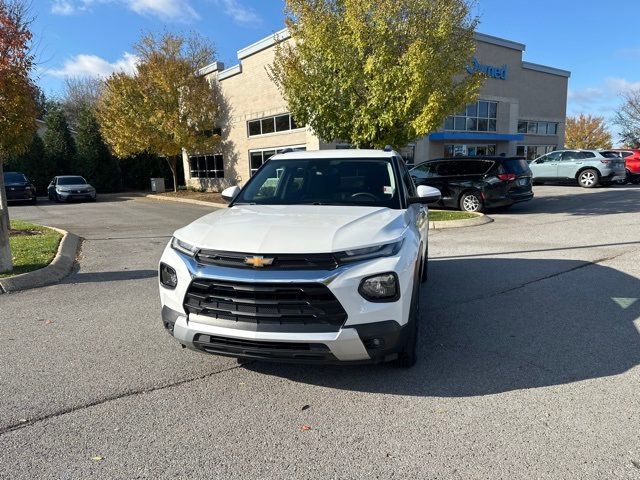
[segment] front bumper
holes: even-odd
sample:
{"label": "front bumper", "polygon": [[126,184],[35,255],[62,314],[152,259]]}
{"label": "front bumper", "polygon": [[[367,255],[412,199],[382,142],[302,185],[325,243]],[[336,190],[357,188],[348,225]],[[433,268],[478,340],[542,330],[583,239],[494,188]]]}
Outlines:
{"label": "front bumper", "polygon": [[63,201],[78,200],[96,200],[96,193],[79,193],[61,192],[57,192],[58,198]]}
{"label": "front bumper", "polygon": [[[160,286],[163,322],[166,328],[182,345],[193,350],[227,356],[284,362],[309,363],[372,363],[393,360],[404,345],[414,283],[414,274],[419,246],[417,242],[406,241],[398,255],[341,267],[331,271],[296,271],[241,269],[200,265],[193,259],[177,252],[168,246],[161,261],[176,269],[179,284],[173,290]],[[320,331],[316,328],[294,328],[286,323],[277,329],[250,328],[240,323],[187,312],[184,307],[186,293],[192,281],[205,278],[248,283],[255,285],[280,283],[284,285],[304,282],[321,283],[329,289],[347,313],[347,319],[340,327],[330,331]],[[392,302],[372,303],[361,297],[357,290],[363,277],[391,271],[396,272],[399,280],[400,299]]]}
{"label": "front bumper", "polygon": [[406,328],[401,326],[395,321],[386,321],[341,328],[338,332],[314,333],[263,332],[247,331],[210,325],[198,322],[198,316],[191,315],[188,321],[187,316],[169,309],[165,306],[162,311],[163,323],[168,332],[187,348],[197,351],[231,357],[284,362],[307,363],[370,363],[383,362],[395,359],[405,342]]}
{"label": "front bumper", "polygon": [[6,189],[6,195],[7,201],[33,201],[36,197],[35,192],[31,191],[23,190],[20,191],[16,190]]}

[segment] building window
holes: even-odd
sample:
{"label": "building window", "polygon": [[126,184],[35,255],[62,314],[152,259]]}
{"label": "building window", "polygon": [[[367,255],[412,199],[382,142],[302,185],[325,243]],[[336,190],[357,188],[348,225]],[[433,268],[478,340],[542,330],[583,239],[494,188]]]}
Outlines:
{"label": "building window", "polygon": [[303,128],[297,125],[290,113],[267,117],[261,119],[253,120],[247,122],[248,134],[249,137],[282,132]]}
{"label": "building window", "polygon": [[543,122],[520,120],[518,123],[518,133],[530,134],[543,135],[557,135],[558,122]]}
{"label": "building window", "polygon": [[290,149],[294,151],[306,151],[306,145],[295,145],[293,146],[286,146],[268,149],[258,149],[249,151],[250,163],[250,175],[253,176],[257,170],[261,167],[264,162],[274,155],[281,152],[286,149]]}
{"label": "building window", "polygon": [[444,130],[472,131],[487,132],[495,132],[497,129],[497,102],[481,100],[466,107],[465,111],[446,118],[444,126]]}
{"label": "building window", "polygon": [[532,160],[555,150],[558,147],[555,145],[518,145],[516,155],[524,157],[528,160]]}
{"label": "building window", "polygon": [[223,155],[189,155],[189,169],[191,178],[224,178]]}
{"label": "building window", "polygon": [[405,147],[401,149],[400,150],[399,152],[407,165],[413,165],[415,161],[415,146],[414,144],[410,144]]}
{"label": "building window", "polygon": [[496,145],[476,145],[454,144],[444,144],[444,157],[447,158],[459,156],[492,156],[496,155]]}

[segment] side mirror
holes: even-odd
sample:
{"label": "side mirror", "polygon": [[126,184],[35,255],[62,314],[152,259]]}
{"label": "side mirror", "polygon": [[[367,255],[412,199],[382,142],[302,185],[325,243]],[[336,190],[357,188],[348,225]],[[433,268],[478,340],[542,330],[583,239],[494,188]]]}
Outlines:
{"label": "side mirror", "polygon": [[223,200],[227,202],[227,203],[231,203],[237,196],[241,190],[238,186],[233,186],[224,190],[221,194]]}
{"label": "side mirror", "polygon": [[413,204],[417,203],[426,204],[433,203],[439,201],[441,197],[441,192],[436,188],[428,186],[422,185],[417,186],[417,196],[408,199],[408,204]]}

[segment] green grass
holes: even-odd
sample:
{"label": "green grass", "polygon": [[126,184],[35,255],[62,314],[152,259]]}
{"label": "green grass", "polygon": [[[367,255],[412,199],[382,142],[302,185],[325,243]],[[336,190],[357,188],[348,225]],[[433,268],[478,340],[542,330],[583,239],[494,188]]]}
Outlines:
{"label": "green grass", "polygon": [[471,213],[459,211],[430,210],[429,211],[429,221],[443,221],[458,220],[474,218],[478,215],[476,215]]}
{"label": "green grass", "polygon": [[18,220],[12,220],[10,224],[11,230],[18,231],[28,232],[28,234],[18,234],[14,232],[10,233],[10,244],[13,260],[14,267],[13,271],[6,273],[0,273],[0,278],[7,277],[28,272],[42,268],[49,264],[53,259],[57,252],[59,243],[62,235],[56,231],[48,228]]}

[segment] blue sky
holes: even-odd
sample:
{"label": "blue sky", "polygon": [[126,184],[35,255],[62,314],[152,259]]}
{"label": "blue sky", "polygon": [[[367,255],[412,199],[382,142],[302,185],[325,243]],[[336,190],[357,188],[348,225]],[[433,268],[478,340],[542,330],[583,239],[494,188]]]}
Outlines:
{"label": "blue sky", "polygon": [[[31,5],[36,18],[33,29],[36,38],[39,63],[39,83],[49,95],[61,92],[64,76],[107,75],[115,68],[130,68],[132,64],[132,45],[143,31],[196,31],[210,38],[216,45],[219,60],[230,66],[236,63],[236,51],[282,28],[283,24],[283,0],[34,0]],[[477,0],[473,10],[480,18],[479,32],[510,39],[526,44],[525,60],[571,71],[568,114],[589,113],[611,118],[619,102],[619,92],[629,88],[640,88],[640,38],[634,25],[640,17],[640,0],[583,1],[571,0]]]}

